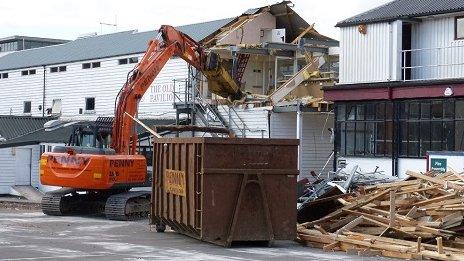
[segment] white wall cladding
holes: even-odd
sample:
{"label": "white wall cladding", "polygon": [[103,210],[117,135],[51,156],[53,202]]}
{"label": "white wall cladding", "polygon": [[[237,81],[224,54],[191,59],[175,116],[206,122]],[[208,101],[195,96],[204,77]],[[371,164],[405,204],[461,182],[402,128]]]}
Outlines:
{"label": "white wall cladding", "polygon": [[[300,174],[303,177],[309,177],[311,169],[318,174],[322,169],[333,149],[333,144],[330,140],[330,134],[327,129],[328,128],[333,125],[333,115],[331,114],[309,113],[311,114],[303,114],[303,130],[301,143],[302,149],[302,158]],[[292,112],[287,113],[272,113],[270,126],[271,130],[271,138],[296,138],[296,113]],[[332,161],[330,161],[324,171],[332,170]]]}
{"label": "white wall cladding", "polygon": [[[95,97],[95,115],[112,115],[114,111],[114,102],[117,94],[125,82],[127,74],[136,64],[118,65],[118,59],[137,56],[141,59],[141,55],[131,55],[91,61],[76,62],[76,63],[47,66],[45,74],[46,91],[45,96],[45,108],[51,108],[54,99],[61,99],[63,116],[77,116],[81,107],[85,112],[85,97]],[[43,89],[43,67],[27,69],[36,69],[36,75],[21,76],[21,70],[9,71],[9,78],[0,80],[0,88],[4,90],[0,107],[0,114],[23,115],[23,101],[32,101],[31,116],[42,116],[42,111],[37,108],[42,105]],[[140,117],[158,116],[163,117],[174,117],[173,100],[173,79],[187,78],[187,63],[178,57],[169,60],[147,92],[140,103],[139,112]],[[101,68],[82,69],[82,63],[101,61]],[[50,68],[55,66],[68,66],[65,72],[50,73]]]}
{"label": "white wall cladding", "polygon": [[387,81],[390,77],[389,70],[390,66],[389,59],[390,54],[389,50],[390,42],[390,27],[389,23],[376,23],[367,25],[367,34],[362,34],[358,32],[358,26],[353,26],[340,28],[341,35],[340,38],[340,83],[351,83],[372,82]]}
{"label": "white wall cladding", "polygon": [[[127,74],[136,64],[119,65],[117,60],[125,57],[117,57],[101,61],[101,68],[82,69],[82,63],[75,63],[68,66],[68,71],[59,73],[48,73],[47,78],[47,83],[46,108],[51,107],[53,99],[62,99],[62,114],[65,116],[70,116],[78,114],[79,108],[85,109],[85,97],[95,97],[95,113],[98,115],[112,115],[114,112],[114,107],[116,95],[122,87],[126,80]],[[173,88],[173,79],[187,77],[187,65],[182,59],[171,59],[167,63],[144,96],[139,107],[139,117],[148,116],[164,115],[173,117],[174,111],[172,104],[173,100],[172,92]]]}
{"label": "white wall cladding", "polygon": [[[425,50],[412,51],[412,66],[428,66],[412,69],[412,75],[413,79],[432,79],[453,78],[464,77],[464,40],[454,40],[454,17],[439,17],[441,18],[423,19],[421,23],[413,24],[412,29],[412,49],[427,49]],[[448,66],[435,66],[431,67],[426,65],[450,65]],[[452,47],[450,48],[442,48],[444,47]]]}
{"label": "white wall cladding", "polygon": [[28,164],[28,162],[18,162],[18,159],[15,153],[16,150],[21,149],[31,149],[31,172],[30,181],[31,185],[35,187],[39,187],[39,156],[40,152],[39,145],[32,145],[30,146],[24,146],[13,148],[4,148],[0,149],[0,194],[10,194],[12,186],[16,185],[16,176],[21,175],[17,171],[17,164]]}
{"label": "white wall cladding", "polygon": [[[231,113],[232,120],[236,122],[239,127],[235,125],[231,125],[232,129],[238,134],[242,132],[238,129],[243,129],[243,125],[242,123],[243,121],[248,128],[245,132],[246,138],[269,138],[269,132],[268,119],[269,107],[259,107],[257,108],[235,108],[235,113]],[[229,116],[227,106],[222,106],[223,108],[219,110],[222,116],[227,122]]]}
{"label": "white wall cladding", "polygon": [[2,99],[0,103],[0,114],[5,115],[24,115],[23,112],[24,101],[31,101],[31,115],[36,116],[42,116],[42,111],[38,109],[38,105],[42,105],[43,79],[43,67],[36,67],[34,68],[26,68],[29,70],[35,69],[37,74],[33,75],[22,76],[21,71],[26,69],[8,71],[4,71],[9,74],[7,79],[0,79],[0,88],[2,91]]}

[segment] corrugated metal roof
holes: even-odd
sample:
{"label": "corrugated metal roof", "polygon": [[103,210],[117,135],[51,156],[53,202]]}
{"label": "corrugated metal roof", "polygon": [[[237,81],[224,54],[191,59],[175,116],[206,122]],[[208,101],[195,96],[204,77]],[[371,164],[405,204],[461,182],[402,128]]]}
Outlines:
{"label": "corrugated metal roof", "polygon": [[49,117],[38,117],[22,116],[18,116],[2,115],[0,118],[0,137],[5,138],[3,139],[9,140],[35,131],[44,127],[44,124],[48,121],[54,119]]}
{"label": "corrugated metal roof", "polygon": [[341,27],[366,23],[370,23],[411,18],[430,15],[459,12],[464,11],[464,0],[396,0],[347,19],[338,22],[336,26]]}
{"label": "corrugated metal roof", "polygon": [[[145,52],[149,40],[156,37],[157,31],[138,32],[132,31],[121,32],[79,39],[63,44],[15,52],[0,57],[0,71],[31,67],[64,63],[118,56]],[[233,20],[233,18],[212,21],[176,27],[181,31],[187,34],[197,41],[200,41],[221,28]]]}

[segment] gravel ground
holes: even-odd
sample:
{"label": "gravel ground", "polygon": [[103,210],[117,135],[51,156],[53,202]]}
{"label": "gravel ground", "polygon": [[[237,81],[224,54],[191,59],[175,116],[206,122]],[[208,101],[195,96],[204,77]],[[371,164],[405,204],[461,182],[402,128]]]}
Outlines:
{"label": "gravel ground", "polygon": [[98,216],[88,217],[58,217],[46,216],[35,206],[28,205],[24,206],[1,203],[0,208],[0,260],[177,260],[181,261],[188,260],[315,260],[323,261],[327,260],[392,260],[384,258],[372,257],[361,257],[338,252],[333,253],[303,246],[291,241],[278,242],[272,247],[246,246],[229,248],[225,248],[196,240],[174,232],[158,233],[150,230],[147,220],[132,222],[110,221]]}

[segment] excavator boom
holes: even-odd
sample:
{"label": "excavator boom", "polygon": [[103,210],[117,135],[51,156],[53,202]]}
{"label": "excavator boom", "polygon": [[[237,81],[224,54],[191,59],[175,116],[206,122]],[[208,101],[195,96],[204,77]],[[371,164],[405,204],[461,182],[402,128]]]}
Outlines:
{"label": "excavator boom", "polygon": [[119,154],[135,154],[137,137],[136,133],[133,130],[133,120],[125,115],[126,113],[134,117],[136,116],[138,104],[140,100],[169,59],[173,56],[178,56],[197,69],[204,73],[208,80],[208,85],[211,92],[224,97],[228,97],[232,99],[241,99],[241,93],[237,84],[232,78],[222,64],[217,55],[212,54],[208,55],[204,50],[202,46],[187,35],[168,25],[163,25],[159,30],[159,36],[155,39],[150,41],[147,51],[140,62],[135,68],[124,85],[117,97],[118,101],[115,111],[115,119],[113,124],[112,147]]}
{"label": "excavator boom", "polygon": [[[130,219],[135,216],[146,215],[150,204],[148,192],[139,192],[129,191],[132,187],[149,186],[151,181],[147,168],[146,158],[135,151],[138,138],[134,126],[133,120],[136,116],[140,100],[171,57],[176,56],[181,58],[204,74],[208,80],[208,87],[213,93],[232,99],[240,99],[242,95],[238,85],[225,68],[217,55],[206,53],[201,45],[185,34],[170,26],[165,25],[160,28],[158,37],[150,41],[146,52],[140,62],[129,74],[125,83],[116,98],[115,115],[111,128],[90,131],[87,127],[78,128],[73,134],[76,139],[70,139],[68,146],[56,147],[53,152],[47,152],[42,154],[40,162],[40,178],[42,184],[47,185],[66,187],[68,190],[45,194],[42,204],[43,212],[50,215],[64,215],[99,210],[103,208],[108,218],[121,220]],[[79,141],[85,140],[93,132],[93,147],[84,147]],[[111,131],[111,144],[108,149],[106,141],[109,141],[109,131]]]}

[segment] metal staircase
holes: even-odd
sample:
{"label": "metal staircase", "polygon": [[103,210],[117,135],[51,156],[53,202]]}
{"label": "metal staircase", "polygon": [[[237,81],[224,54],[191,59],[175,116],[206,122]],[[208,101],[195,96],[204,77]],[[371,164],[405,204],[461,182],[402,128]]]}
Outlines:
{"label": "metal staircase", "polygon": [[[233,107],[229,105],[218,105],[213,103],[202,95],[198,87],[199,84],[194,84],[190,78],[199,79],[199,75],[198,77],[189,77],[189,79],[175,80],[174,83],[174,107],[176,110],[176,123],[181,121],[181,115],[186,115],[186,121],[193,125],[196,125],[208,127],[220,127],[229,129],[234,133],[236,137],[246,137],[246,133],[249,129],[245,123],[240,117]],[[179,84],[185,88],[176,89]],[[222,134],[212,134],[210,135],[217,136]]]}
{"label": "metal staircase", "polygon": [[239,85],[241,85],[242,78],[246,68],[246,66],[250,57],[250,54],[246,54],[240,53],[237,56],[237,61],[235,69],[233,73],[234,77],[234,78]]}

